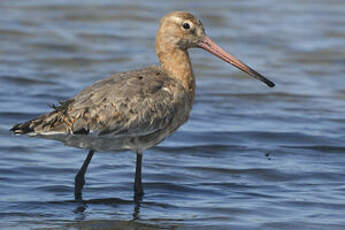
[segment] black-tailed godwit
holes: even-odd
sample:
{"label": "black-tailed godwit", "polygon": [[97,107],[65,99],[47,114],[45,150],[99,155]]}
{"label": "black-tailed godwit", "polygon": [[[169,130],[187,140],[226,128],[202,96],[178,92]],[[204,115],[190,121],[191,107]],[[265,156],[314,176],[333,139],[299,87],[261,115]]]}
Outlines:
{"label": "black-tailed godwit", "polygon": [[108,78],[98,81],[83,90],[74,97],[60,103],[52,112],[43,114],[29,121],[14,125],[11,130],[16,134],[22,134],[59,140],[68,145],[90,150],[87,157],[75,178],[75,200],[82,200],[82,191],[85,181],[85,173],[95,151],[110,151],[133,150],[137,155],[135,181],[134,186],[135,198],[141,198],[143,194],[141,175],[141,170],[143,151],[158,144],[175,131],[188,120],[195,96],[195,80],[188,52],[188,48],[202,48],[250,75],[273,87],[275,84],[228,53],[215,44],[206,34],[201,22],[192,14],[185,12],[172,12],[162,18],[156,38],[156,51],[160,62],[160,66],[152,66],[127,72],[116,74]]}

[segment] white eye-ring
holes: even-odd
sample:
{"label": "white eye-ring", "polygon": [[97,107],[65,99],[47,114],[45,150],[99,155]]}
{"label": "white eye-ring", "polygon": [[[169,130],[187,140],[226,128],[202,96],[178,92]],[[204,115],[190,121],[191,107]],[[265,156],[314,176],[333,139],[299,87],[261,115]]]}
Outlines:
{"label": "white eye-ring", "polygon": [[193,22],[189,20],[184,20],[186,21],[183,21],[182,25],[180,24],[183,29],[187,31],[187,30],[191,30],[195,27],[194,26]]}
{"label": "white eye-ring", "polygon": [[188,22],[184,22],[183,25],[182,25],[185,30],[189,30],[191,26],[190,25]]}

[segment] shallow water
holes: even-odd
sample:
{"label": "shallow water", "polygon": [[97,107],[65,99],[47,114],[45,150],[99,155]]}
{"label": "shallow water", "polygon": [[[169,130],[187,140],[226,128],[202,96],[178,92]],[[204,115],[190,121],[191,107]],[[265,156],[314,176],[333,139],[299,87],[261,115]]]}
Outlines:
{"label": "shallow water", "polygon": [[[133,1],[126,3],[111,1],[3,0],[0,6],[0,229],[7,229],[344,229],[345,225],[345,153],[345,41],[345,2],[341,0],[327,1],[281,1],[269,0],[247,1],[164,1]],[[154,38],[161,15],[176,9],[190,10],[200,17],[210,37],[233,54],[273,80],[278,85],[272,90],[201,50],[190,50],[197,81],[197,95],[190,121],[160,145],[146,152],[144,156],[143,181],[146,194],[140,208],[132,202],[135,155],[129,152],[117,153],[96,153],[87,174],[83,203],[73,202],[73,187],[74,177],[86,155],[85,151],[68,147],[54,141],[11,135],[8,131],[14,123],[27,120],[49,109],[48,105],[75,95],[82,88],[101,78],[110,74],[157,63],[154,48]]]}

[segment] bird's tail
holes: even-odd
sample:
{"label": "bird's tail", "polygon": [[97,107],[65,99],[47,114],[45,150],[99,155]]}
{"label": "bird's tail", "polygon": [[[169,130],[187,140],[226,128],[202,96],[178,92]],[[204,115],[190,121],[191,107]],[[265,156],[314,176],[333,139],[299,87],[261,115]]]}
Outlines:
{"label": "bird's tail", "polygon": [[32,133],[34,130],[31,124],[34,121],[32,120],[22,123],[16,124],[9,130],[11,131],[15,134],[19,135],[23,134]]}
{"label": "bird's tail", "polygon": [[27,122],[16,124],[10,129],[14,134],[19,135],[26,134],[32,136],[39,134],[44,135],[54,132],[54,133],[58,132],[58,130],[62,131],[61,127],[64,123],[62,119],[61,120],[62,116],[60,116],[58,112],[54,111],[53,112],[46,114],[44,114]]}
{"label": "bird's tail", "polygon": [[65,113],[68,105],[70,101],[62,102],[60,106],[52,106],[55,110],[49,113],[43,114],[29,121],[23,123],[15,124],[10,130],[15,134],[20,135],[25,134],[34,136],[35,135],[47,135],[53,133],[65,133],[69,131],[69,123],[66,119]]}

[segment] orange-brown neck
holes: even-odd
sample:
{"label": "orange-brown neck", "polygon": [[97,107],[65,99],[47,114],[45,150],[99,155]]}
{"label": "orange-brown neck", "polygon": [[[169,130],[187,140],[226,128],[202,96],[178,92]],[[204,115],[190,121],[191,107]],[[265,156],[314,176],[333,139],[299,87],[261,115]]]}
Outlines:
{"label": "orange-brown neck", "polygon": [[189,56],[187,50],[183,50],[175,45],[169,45],[168,43],[162,44],[158,38],[156,44],[156,49],[157,55],[160,61],[162,68],[167,71],[169,75],[179,81],[184,88],[189,97],[191,105],[192,105],[194,101],[195,91],[195,80]]}

